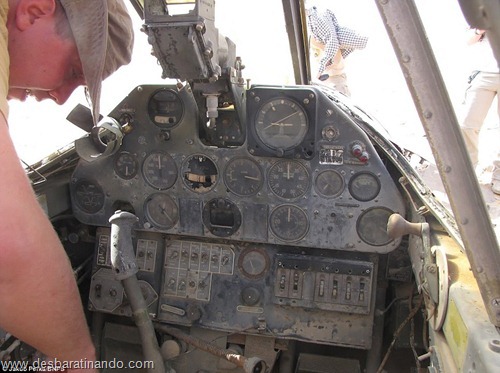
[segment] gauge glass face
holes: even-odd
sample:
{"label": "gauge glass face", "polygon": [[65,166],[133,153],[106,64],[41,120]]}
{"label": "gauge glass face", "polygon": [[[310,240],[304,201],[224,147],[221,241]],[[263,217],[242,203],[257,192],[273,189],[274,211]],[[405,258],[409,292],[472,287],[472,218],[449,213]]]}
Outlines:
{"label": "gauge glass face", "polygon": [[210,191],[216,184],[218,177],[218,171],[214,162],[206,156],[199,154],[191,156],[185,161],[182,172],[184,182],[188,188],[197,193],[202,193]]}
{"label": "gauge glass face", "polygon": [[304,195],[307,191],[310,185],[309,174],[305,166],[300,162],[293,160],[283,160],[276,163],[270,168],[268,181],[270,189],[278,196],[285,199],[295,199]]}
{"label": "gauge glass face", "polygon": [[115,171],[118,176],[124,179],[131,179],[136,176],[139,166],[136,156],[128,152],[122,151],[118,155],[115,159],[114,166]]}
{"label": "gauge glass face", "polygon": [[75,194],[74,196],[77,206],[81,208],[85,212],[90,214],[95,213],[102,209],[104,205],[105,197],[104,193],[102,189],[97,183],[87,180],[81,180],[76,183],[75,189]]}
{"label": "gauge glass face", "polygon": [[268,255],[263,249],[257,248],[248,248],[243,251],[240,255],[238,261],[238,266],[243,275],[248,278],[253,279],[257,279],[263,277],[269,269],[269,264],[270,260]]}
{"label": "gauge glass face", "polygon": [[223,237],[227,237],[232,235],[241,227],[241,212],[234,202],[221,198],[216,198],[205,204],[202,215],[204,225],[210,232],[216,236]]}
{"label": "gauge glass face", "polygon": [[168,154],[164,152],[153,152],[145,158],[143,165],[143,175],[147,183],[151,185],[154,188],[160,190],[164,190],[172,187],[176,180],[178,172],[176,164],[172,157]]}
{"label": "gauge glass face", "polygon": [[148,113],[151,120],[158,126],[162,128],[170,128],[179,123],[183,115],[183,105],[181,100],[177,94],[171,90],[164,89],[157,91],[153,94],[148,103]]}
{"label": "gauge glass face", "polygon": [[306,113],[300,105],[294,101],[286,98],[275,98],[263,104],[256,115],[255,124],[256,133],[259,139],[263,144],[272,149],[276,149],[287,150],[298,146],[303,140],[308,130],[308,122]]}
{"label": "gauge glass face", "polygon": [[341,194],[344,189],[344,180],[341,174],[336,171],[332,170],[325,170],[318,174],[315,181],[315,185],[317,192],[321,195],[325,197],[335,197]]}
{"label": "gauge glass face", "polygon": [[261,189],[263,182],[263,177],[261,169],[255,161],[249,158],[236,158],[227,163],[224,173],[224,180],[228,189],[235,194],[241,196],[248,196],[256,194]]}
{"label": "gauge glass face", "polygon": [[393,212],[388,209],[376,207],[366,210],[359,218],[357,224],[357,231],[360,238],[365,242],[373,246],[381,246],[389,243],[393,240],[387,235],[387,225],[389,218]]}
{"label": "gauge glass face", "polygon": [[349,186],[349,192],[356,200],[361,201],[369,201],[373,199],[378,195],[381,188],[380,182],[377,176],[369,172],[359,172],[352,177]]}
{"label": "gauge glass face", "polygon": [[176,202],[168,195],[160,193],[156,193],[147,198],[144,206],[145,212],[145,216],[152,225],[159,229],[170,229],[177,223],[179,215],[178,214],[178,208]]}
{"label": "gauge glass face", "polygon": [[307,234],[309,227],[309,221],[305,212],[297,206],[291,205],[282,205],[275,208],[270,215],[270,227],[274,235],[281,240],[291,242],[300,240]]}

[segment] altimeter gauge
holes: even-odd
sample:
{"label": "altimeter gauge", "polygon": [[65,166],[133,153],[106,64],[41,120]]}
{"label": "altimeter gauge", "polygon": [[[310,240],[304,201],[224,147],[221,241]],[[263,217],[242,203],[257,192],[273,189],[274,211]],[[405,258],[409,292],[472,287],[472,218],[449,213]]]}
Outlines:
{"label": "altimeter gauge", "polygon": [[242,157],[230,160],[226,166],[224,173],[224,180],[228,189],[235,194],[241,196],[248,196],[256,194],[261,189],[263,182],[263,177],[261,169],[257,162],[249,158]]}
{"label": "altimeter gauge", "polygon": [[255,120],[255,128],[258,139],[266,146],[274,150],[280,150],[285,151],[298,146],[304,139],[308,130],[308,123],[307,116],[303,108],[299,104],[292,100],[284,97],[280,97],[268,101],[261,106],[257,113]]}
{"label": "altimeter gauge", "polygon": [[153,152],[146,157],[143,164],[143,175],[147,183],[151,185],[154,188],[161,190],[167,189],[173,186],[177,178],[178,170],[175,162],[171,156],[164,152]]}

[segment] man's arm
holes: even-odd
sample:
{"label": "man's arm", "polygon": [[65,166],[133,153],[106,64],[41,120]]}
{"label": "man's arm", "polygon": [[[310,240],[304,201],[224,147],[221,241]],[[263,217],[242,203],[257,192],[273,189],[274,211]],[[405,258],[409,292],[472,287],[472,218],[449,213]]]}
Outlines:
{"label": "man's arm", "polygon": [[10,137],[5,117],[0,114],[0,207],[1,211],[0,230],[0,327],[49,356],[64,361],[70,361],[83,359],[94,360],[95,354],[84,315],[77,286],[69,260],[53,228],[36,199],[28,179],[21,165]]}

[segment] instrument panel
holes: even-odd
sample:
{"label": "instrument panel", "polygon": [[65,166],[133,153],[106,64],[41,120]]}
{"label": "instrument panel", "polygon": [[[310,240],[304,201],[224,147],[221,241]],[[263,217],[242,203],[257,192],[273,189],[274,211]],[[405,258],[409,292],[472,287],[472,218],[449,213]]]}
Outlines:
{"label": "instrument panel", "polygon": [[[308,341],[313,340],[321,343],[370,349],[372,341],[375,288],[378,266],[377,254],[353,253],[330,251],[325,255],[314,249],[304,256],[297,248],[263,244],[234,243],[226,241],[196,240],[170,236],[166,237],[159,233],[138,231],[134,243],[138,270],[137,277],[150,315],[155,321],[186,326],[194,325],[227,332],[244,331],[248,333]],[[96,253],[89,297],[89,310],[124,316],[132,317],[132,312],[122,284],[116,277],[110,263],[110,228],[98,228]]]}
{"label": "instrument panel", "polygon": [[[82,222],[96,226],[109,226],[108,218],[118,209],[133,212],[139,219],[140,230],[198,238],[223,238],[237,241],[363,252],[386,253],[398,246],[399,241],[390,239],[386,233],[387,218],[394,211],[404,216],[404,205],[398,189],[369,140],[352,119],[316,87],[292,87],[254,86],[246,92],[246,117],[239,121],[246,127],[235,132],[246,133],[246,140],[239,146],[221,147],[204,138],[203,118],[189,89],[170,86],[144,85],[133,90],[109,115],[121,122],[127,121],[131,128],[124,137],[121,147],[116,154],[89,162],[81,160],[73,175],[70,189],[75,215]],[[221,121],[217,133],[220,138],[230,140],[230,135],[240,123],[232,123],[230,114]]]}

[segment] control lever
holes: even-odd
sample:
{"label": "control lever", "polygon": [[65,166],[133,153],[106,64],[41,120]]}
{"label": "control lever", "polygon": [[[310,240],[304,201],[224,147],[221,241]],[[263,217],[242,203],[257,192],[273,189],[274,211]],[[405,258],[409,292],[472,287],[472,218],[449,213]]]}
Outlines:
{"label": "control lever", "polygon": [[257,357],[247,357],[234,353],[234,351],[226,350],[193,336],[187,334],[178,329],[167,326],[166,325],[156,324],[156,327],[160,332],[168,334],[197,348],[224,359],[243,369],[245,373],[267,373],[267,366],[264,360]]}
{"label": "control lever", "polygon": [[138,218],[131,213],[123,211],[116,211],[114,215],[109,219],[111,226],[111,261],[116,279],[121,281],[130,304],[135,323],[139,330],[145,359],[149,361],[153,361],[153,368],[149,369],[150,372],[161,373],[165,372],[174,373],[173,368],[166,367],[160,352],[158,341],[150,318],[145,300],[140,288],[136,275],[138,268],[135,258],[132,239],[132,227],[137,222]]}

